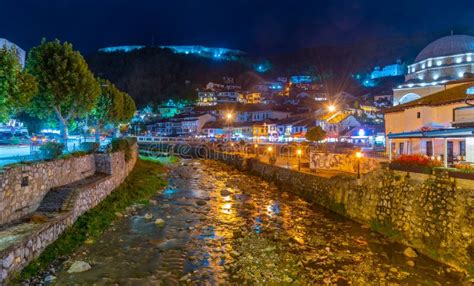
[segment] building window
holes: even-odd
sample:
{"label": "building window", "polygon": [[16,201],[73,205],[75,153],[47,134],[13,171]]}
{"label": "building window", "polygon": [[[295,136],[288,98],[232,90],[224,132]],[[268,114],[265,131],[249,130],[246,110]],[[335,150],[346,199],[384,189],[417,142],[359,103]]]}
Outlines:
{"label": "building window", "polygon": [[426,155],[431,157],[432,155],[433,157],[433,146],[432,141],[426,141]]}
{"label": "building window", "polygon": [[461,156],[466,156],[466,141],[460,141],[459,144],[459,150],[461,151],[459,151]]}
{"label": "building window", "polygon": [[421,118],[421,112],[417,112],[417,117],[418,119]]}
{"label": "building window", "polygon": [[401,155],[402,155],[404,151],[404,143],[402,142],[399,143],[399,147],[398,154]]}

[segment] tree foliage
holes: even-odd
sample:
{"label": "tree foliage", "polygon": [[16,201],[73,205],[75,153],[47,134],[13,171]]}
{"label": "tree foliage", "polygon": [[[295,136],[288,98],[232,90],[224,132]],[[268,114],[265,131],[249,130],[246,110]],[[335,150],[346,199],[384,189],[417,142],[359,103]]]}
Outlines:
{"label": "tree foliage", "polygon": [[23,70],[16,54],[15,50],[4,47],[0,49],[0,122],[6,121],[11,114],[18,112],[28,105],[32,97],[37,91],[37,84],[35,78],[26,71]]}
{"label": "tree foliage", "polygon": [[92,110],[100,93],[100,87],[81,54],[73,49],[72,45],[66,42],[62,43],[58,40],[47,42],[43,40],[40,45],[31,49],[27,63],[27,68],[37,79],[39,88],[37,94],[33,97],[30,112],[43,119],[55,116],[57,120],[60,128],[63,139],[67,138],[67,122],[72,119],[77,118],[86,114]]}
{"label": "tree foliage", "polygon": [[325,139],[326,133],[320,126],[316,126],[316,127],[311,128],[306,132],[305,137],[308,141],[312,142],[316,142],[321,141]]}

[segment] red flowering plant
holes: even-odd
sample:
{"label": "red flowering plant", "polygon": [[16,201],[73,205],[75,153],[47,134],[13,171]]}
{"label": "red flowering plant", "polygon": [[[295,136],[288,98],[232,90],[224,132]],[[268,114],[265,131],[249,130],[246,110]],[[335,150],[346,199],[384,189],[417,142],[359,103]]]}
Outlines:
{"label": "red flowering plant", "polygon": [[402,155],[397,158],[390,163],[391,169],[396,169],[417,172],[415,171],[420,171],[424,173],[431,173],[432,168],[442,166],[441,161],[433,160],[429,157],[425,155],[419,154],[415,154],[413,155]]}

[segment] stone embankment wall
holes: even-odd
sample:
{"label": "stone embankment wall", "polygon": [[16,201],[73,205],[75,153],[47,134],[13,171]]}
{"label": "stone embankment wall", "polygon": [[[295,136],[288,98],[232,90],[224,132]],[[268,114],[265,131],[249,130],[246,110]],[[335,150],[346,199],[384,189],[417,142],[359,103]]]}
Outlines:
{"label": "stone embankment wall", "polygon": [[[131,158],[126,162],[124,152],[118,152],[110,154],[96,154],[80,158],[85,161],[91,160],[94,164],[94,170],[106,174],[99,177],[99,179],[87,184],[78,184],[74,189],[72,196],[68,201],[67,208],[55,213],[53,217],[49,217],[48,221],[39,224],[35,224],[31,222],[26,222],[18,226],[27,228],[31,227],[31,231],[21,239],[11,244],[6,249],[0,249],[0,285],[4,285],[10,275],[18,272],[41,253],[47,246],[56,240],[59,236],[67,227],[72,225],[77,219],[81,215],[98,204],[123,182],[129,173],[134,168],[138,155],[137,145],[133,145],[131,152]],[[82,178],[82,176],[73,173],[82,173],[93,165],[84,163],[84,168],[69,169],[70,175],[74,178]],[[67,165],[67,163],[48,162],[44,164],[60,164]],[[75,160],[78,158],[73,158],[69,160]],[[17,227],[13,224],[12,228]]]}
{"label": "stone embankment wall", "polygon": [[328,178],[269,165],[253,159],[245,159],[235,156],[222,154],[216,158],[233,165],[242,170],[248,171],[276,183],[283,189],[294,193],[304,198],[308,201],[324,207],[361,223],[371,225],[372,229],[392,237],[398,242],[414,247],[420,252],[438,261],[445,263],[463,271],[473,272],[474,265],[474,181],[449,178],[447,175],[425,175],[380,169],[365,175],[359,181],[352,176],[339,176]]}
{"label": "stone embankment wall", "polygon": [[85,178],[94,174],[96,170],[95,163],[95,156],[92,154],[80,157],[58,160],[47,162],[43,162],[7,167],[0,171],[0,225],[16,220],[36,210],[46,193],[52,188],[65,185]]}

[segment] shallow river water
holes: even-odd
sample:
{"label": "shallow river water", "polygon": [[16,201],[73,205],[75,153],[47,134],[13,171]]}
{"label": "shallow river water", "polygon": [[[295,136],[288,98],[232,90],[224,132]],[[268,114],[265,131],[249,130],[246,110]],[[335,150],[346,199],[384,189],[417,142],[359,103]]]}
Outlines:
{"label": "shallow river water", "polygon": [[[365,227],[313,206],[261,179],[240,172],[218,162],[199,160],[183,161],[170,172],[168,188],[156,195],[149,204],[136,210],[114,224],[96,243],[82,247],[57,269],[55,285],[260,285],[460,285],[445,267],[422,256],[409,259],[403,255],[404,247],[393,243]],[[93,268],[85,272],[70,274],[66,272],[71,263],[79,260],[89,262]],[[164,227],[154,224],[159,217],[165,221]]]}

